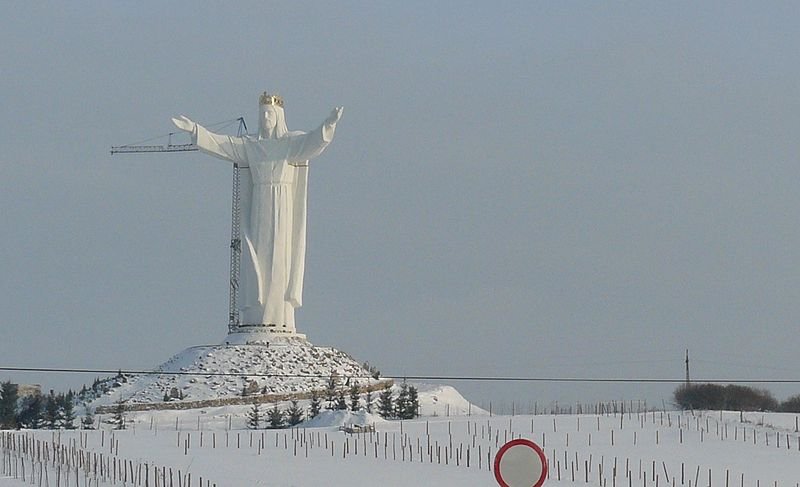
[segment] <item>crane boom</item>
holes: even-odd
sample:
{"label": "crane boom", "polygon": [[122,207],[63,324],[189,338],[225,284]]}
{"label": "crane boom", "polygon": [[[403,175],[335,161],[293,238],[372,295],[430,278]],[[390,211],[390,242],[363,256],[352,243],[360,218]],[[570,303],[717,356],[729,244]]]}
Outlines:
{"label": "crane boom", "polygon": [[[238,305],[239,284],[241,263],[240,186],[240,165],[233,163],[232,189],[231,226],[230,265],[229,312],[228,332],[235,332],[240,324]],[[133,145],[111,146],[110,154],[135,153],[154,153],[199,151],[197,144],[172,144],[172,133],[170,133],[167,145]],[[243,117],[239,117],[237,135],[240,137],[247,134],[247,127]]]}
{"label": "crane boom", "polygon": [[179,144],[177,145],[170,144],[166,145],[136,145],[116,146],[112,146],[111,150],[111,154],[124,153],[164,152],[176,152],[199,151],[198,147],[194,144]]}

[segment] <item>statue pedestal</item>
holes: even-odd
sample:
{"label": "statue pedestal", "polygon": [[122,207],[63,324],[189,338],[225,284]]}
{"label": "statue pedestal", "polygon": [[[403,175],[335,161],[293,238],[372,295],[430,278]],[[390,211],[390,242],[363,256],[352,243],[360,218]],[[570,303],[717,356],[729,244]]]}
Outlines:
{"label": "statue pedestal", "polygon": [[223,341],[224,345],[269,345],[292,344],[303,342],[307,342],[306,335],[293,332],[283,332],[276,328],[266,326],[245,325],[237,327],[234,331],[229,332]]}

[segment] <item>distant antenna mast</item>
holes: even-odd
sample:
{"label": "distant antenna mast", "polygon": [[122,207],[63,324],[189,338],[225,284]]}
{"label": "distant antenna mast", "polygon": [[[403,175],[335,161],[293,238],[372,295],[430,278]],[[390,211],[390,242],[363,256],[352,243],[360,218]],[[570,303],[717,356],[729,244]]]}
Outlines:
{"label": "distant antenna mast", "polygon": [[[238,299],[241,259],[240,184],[240,166],[234,163],[233,167],[232,186],[230,264],[229,315],[228,332],[236,332],[240,322],[238,306]],[[146,145],[134,144],[111,147],[111,154],[126,153],[151,153],[199,151],[198,147],[194,144],[172,144],[172,137],[173,133],[169,133],[167,145]],[[243,116],[235,120],[238,124],[237,136],[247,135],[247,128]],[[144,142],[155,139],[149,139]]]}

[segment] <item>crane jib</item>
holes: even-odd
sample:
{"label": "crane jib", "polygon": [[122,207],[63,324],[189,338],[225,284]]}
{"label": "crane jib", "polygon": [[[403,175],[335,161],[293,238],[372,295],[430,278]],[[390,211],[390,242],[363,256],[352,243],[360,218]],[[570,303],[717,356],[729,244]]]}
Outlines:
{"label": "crane jib", "polygon": [[119,146],[113,146],[110,151],[112,155],[119,153],[131,153],[154,152],[178,152],[199,151],[198,147],[194,144],[179,144],[177,145],[141,145]]}
{"label": "crane jib", "polygon": [[[231,228],[229,291],[229,320],[228,327],[230,332],[236,331],[240,324],[240,319],[238,305],[241,251],[240,204],[240,189],[239,170],[249,167],[233,164],[232,185]],[[197,144],[172,144],[172,137],[175,133],[170,133],[165,136],[161,136],[145,140],[138,143],[111,147],[111,154],[124,153],[154,153],[199,151]],[[223,123],[238,122],[237,136],[241,137],[247,134],[247,127],[243,117]],[[168,136],[168,141],[166,145],[140,145],[141,143],[159,139]]]}

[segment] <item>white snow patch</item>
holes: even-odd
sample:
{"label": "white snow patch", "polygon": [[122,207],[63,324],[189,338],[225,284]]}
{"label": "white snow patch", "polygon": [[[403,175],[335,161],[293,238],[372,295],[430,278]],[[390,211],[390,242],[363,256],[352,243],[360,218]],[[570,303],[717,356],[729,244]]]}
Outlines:
{"label": "white snow patch", "polygon": [[321,412],[318,416],[301,424],[302,427],[312,428],[323,427],[337,427],[347,425],[370,425],[380,423],[386,423],[386,420],[377,415],[368,413],[365,411],[354,412],[345,410],[326,410]]}

